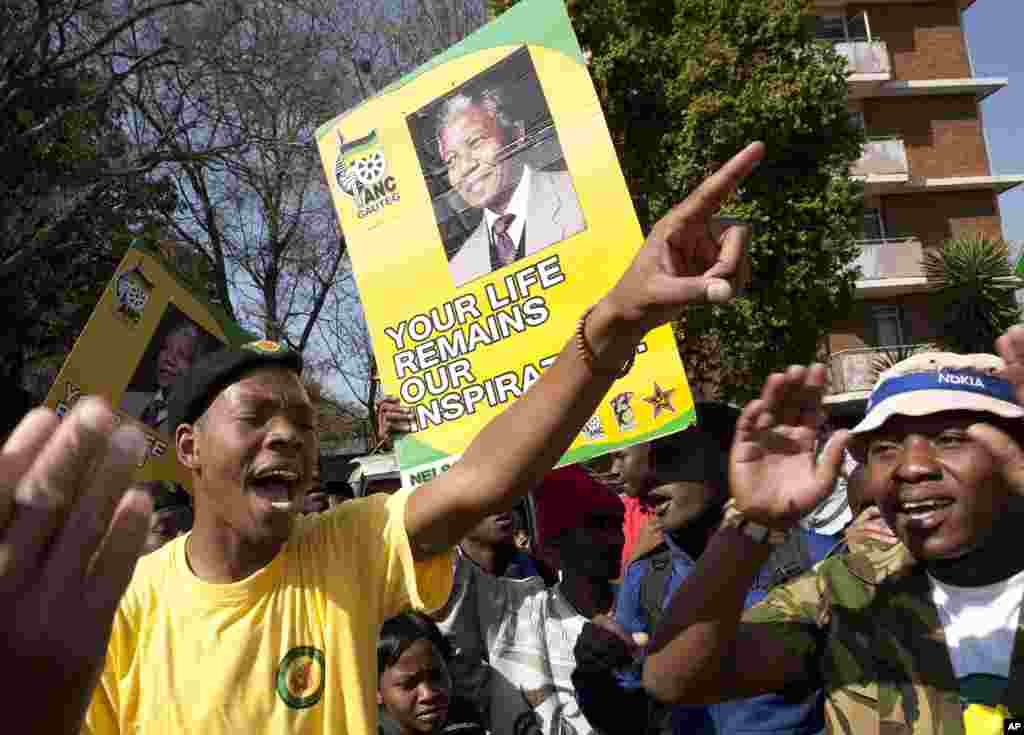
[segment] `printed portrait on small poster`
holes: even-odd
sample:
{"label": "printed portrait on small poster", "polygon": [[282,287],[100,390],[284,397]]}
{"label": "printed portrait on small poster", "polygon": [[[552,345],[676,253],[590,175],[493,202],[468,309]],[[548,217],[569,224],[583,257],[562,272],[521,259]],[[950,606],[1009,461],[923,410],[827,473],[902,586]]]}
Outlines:
{"label": "printed portrait on small poster", "polygon": [[161,320],[121,398],[119,409],[127,415],[138,420],[145,425],[170,437],[166,424],[168,403],[174,383],[184,373],[202,356],[217,349],[222,344],[217,337],[207,331],[172,304],[168,304]]}

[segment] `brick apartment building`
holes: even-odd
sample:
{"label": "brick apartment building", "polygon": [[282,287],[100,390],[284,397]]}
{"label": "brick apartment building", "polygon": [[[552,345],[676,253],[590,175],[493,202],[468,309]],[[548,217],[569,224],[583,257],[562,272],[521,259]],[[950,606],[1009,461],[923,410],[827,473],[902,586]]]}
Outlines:
{"label": "brick apartment building", "polygon": [[1023,182],[1024,175],[992,176],[979,102],[1008,84],[1005,78],[974,78],[961,16],[976,0],[876,0],[867,4],[828,0],[814,1],[817,35],[832,41],[849,62],[849,107],[852,116],[864,127],[868,141],[852,172],[865,183],[865,210],[855,307],[847,320],[835,325],[825,344],[831,376],[831,394],[827,399],[833,414],[854,414],[862,409],[873,378],[871,364],[885,347],[925,344],[936,336],[926,308],[928,286],[921,264],[922,253],[952,237],[974,233],[1003,237],[997,195]]}

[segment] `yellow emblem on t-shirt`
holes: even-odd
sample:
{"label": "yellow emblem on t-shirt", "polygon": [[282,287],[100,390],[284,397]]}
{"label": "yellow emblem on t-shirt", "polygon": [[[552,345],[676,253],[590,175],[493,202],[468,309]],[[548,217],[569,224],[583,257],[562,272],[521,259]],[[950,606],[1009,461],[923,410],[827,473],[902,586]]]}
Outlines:
{"label": "yellow emblem on t-shirt", "polygon": [[275,354],[285,350],[283,345],[274,341],[265,339],[244,344],[243,348],[256,352],[266,354]]}
{"label": "yellow emblem on t-shirt", "polygon": [[279,695],[286,704],[294,708],[306,708],[315,704],[321,699],[324,686],[324,654],[319,650],[309,645],[291,649],[282,660],[278,670],[276,687]]}

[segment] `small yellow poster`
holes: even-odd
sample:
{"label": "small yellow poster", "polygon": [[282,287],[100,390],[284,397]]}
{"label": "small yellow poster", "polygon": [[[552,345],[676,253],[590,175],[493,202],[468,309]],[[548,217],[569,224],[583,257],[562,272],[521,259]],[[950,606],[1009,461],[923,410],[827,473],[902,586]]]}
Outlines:
{"label": "small yellow poster", "polygon": [[[385,391],[414,407],[418,430],[398,443],[403,485],[423,483],[452,464],[485,423],[524,393],[567,343],[580,316],[610,288],[644,241],[583,55],[561,0],[524,0],[467,39],[361,105],[321,127],[317,135],[323,165],[350,252]],[[639,349],[634,368],[614,386],[559,464],[570,464],[685,428],[694,421],[693,402],[671,330],[666,327],[651,332]]]}
{"label": "small yellow poster", "polygon": [[248,336],[225,318],[218,319],[211,308],[176,279],[156,255],[140,247],[132,247],[125,256],[48,393],[45,404],[63,417],[83,395],[97,395],[106,398],[124,420],[134,421],[147,433],[149,452],[136,474],[136,480],[168,480],[188,486],[187,475],[179,464],[167,424],[167,403],[172,385],[198,358],[228,342],[248,341]]}

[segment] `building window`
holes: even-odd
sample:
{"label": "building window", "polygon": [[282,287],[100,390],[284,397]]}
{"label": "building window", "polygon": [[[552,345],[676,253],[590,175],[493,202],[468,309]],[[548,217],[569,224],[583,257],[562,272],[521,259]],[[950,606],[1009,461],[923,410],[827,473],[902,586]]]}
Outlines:
{"label": "building window", "polygon": [[852,41],[872,41],[866,12],[862,11],[851,16],[846,17],[846,22],[847,40]]}
{"label": "building window", "polygon": [[845,18],[842,16],[818,16],[816,20],[815,33],[815,37],[821,40],[836,42],[846,41],[846,29]]}
{"label": "building window", "polygon": [[819,39],[834,42],[863,41],[871,41],[870,29],[866,12],[862,11],[849,16],[839,15],[827,15],[817,16],[815,20],[815,37]]}
{"label": "building window", "polygon": [[871,307],[871,314],[877,345],[881,347],[891,347],[906,344],[905,335],[903,325],[902,311],[899,306],[886,305]]}
{"label": "building window", "polygon": [[886,239],[886,230],[882,214],[881,209],[876,207],[872,207],[864,209],[862,228],[862,236],[864,240],[870,240],[878,241]]}

